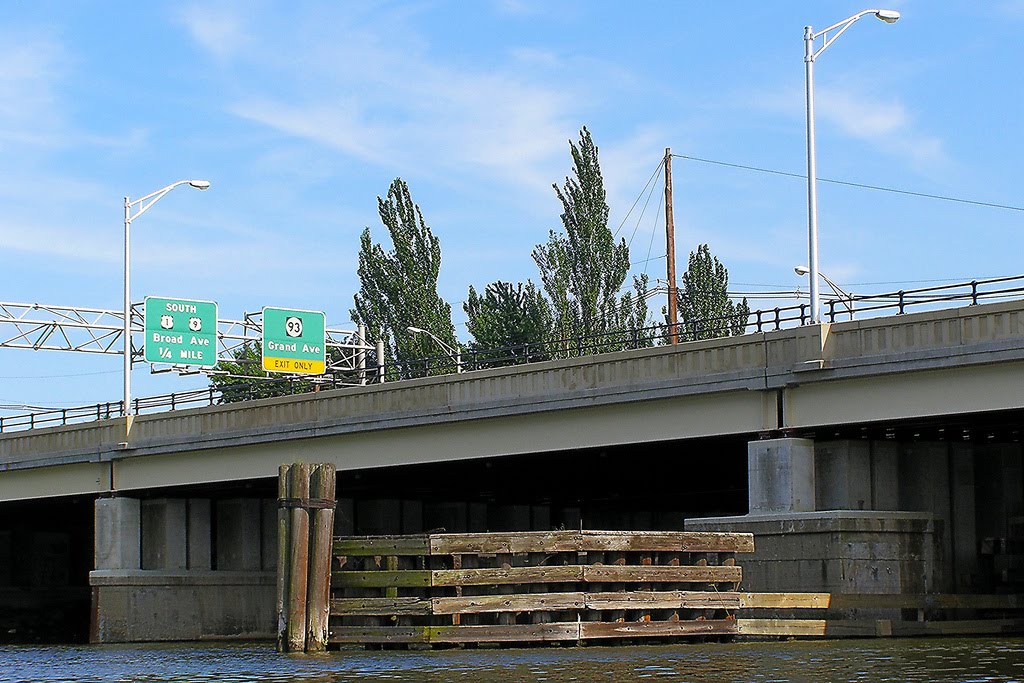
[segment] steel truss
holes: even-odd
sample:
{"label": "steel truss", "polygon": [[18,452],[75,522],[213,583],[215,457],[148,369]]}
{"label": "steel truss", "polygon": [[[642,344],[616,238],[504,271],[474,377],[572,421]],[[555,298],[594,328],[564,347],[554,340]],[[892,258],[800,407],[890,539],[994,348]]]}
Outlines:
{"label": "steel truss", "polygon": [[[70,306],[0,302],[0,348],[14,348],[123,355],[123,311]],[[356,384],[365,384],[367,380],[367,352],[375,352],[375,347],[367,342],[361,330],[330,329],[326,329],[327,364],[326,373],[336,383],[340,375]],[[245,314],[243,320],[217,320],[217,357],[219,361],[238,362],[235,353],[251,343],[257,350],[262,345],[262,312]],[[133,304],[131,312],[132,362],[144,362],[144,347],[136,345],[136,335],[144,334],[144,303]],[[152,373],[173,371],[182,374],[222,374],[223,371],[187,366],[150,364]]]}

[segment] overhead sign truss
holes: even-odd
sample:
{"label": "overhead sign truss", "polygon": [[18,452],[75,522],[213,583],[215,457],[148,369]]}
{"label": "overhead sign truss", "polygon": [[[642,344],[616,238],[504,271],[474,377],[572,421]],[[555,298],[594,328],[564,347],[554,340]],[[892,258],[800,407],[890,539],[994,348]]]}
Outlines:
{"label": "overhead sign truss", "polygon": [[[124,323],[122,311],[55,305],[0,302],[0,348],[82,352],[115,355],[123,355],[122,339]],[[351,373],[366,374],[366,352],[376,349],[355,330],[326,328],[325,332],[326,360],[325,374],[329,375]],[[262,344],[262,312],[244,315],[242,320],[217,320],[216,357],[218,361],[237,362],[237,352],[247,345],[258,352]],[[135,362],[146,362],[143,345],[138,343],[145,331],[144,308],[143,304],[133,304],[131,313],[132,357]],[[216,371],[175,363],[160,364],[150,363],[154,372],[175,371],[193,373],[197,371],[212,372]]]}

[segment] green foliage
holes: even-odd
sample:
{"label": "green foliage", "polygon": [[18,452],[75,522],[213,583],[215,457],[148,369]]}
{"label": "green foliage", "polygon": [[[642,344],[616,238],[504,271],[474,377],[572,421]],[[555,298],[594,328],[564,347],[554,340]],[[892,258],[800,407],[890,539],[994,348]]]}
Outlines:
{"label": "green foliage", "polygon": [[[563,208],[561,216],[564,232],[550,231],[547,244],[537,245],[532,254],[539,269],[542,285],[551,302],[554,326],[553,336],[562,342],[562,355],[579,355],[628,347],[628,334],[621,331],[645,326],[648,314],[644,291],[647,285],[645,276],[634,278],[634,293],[619,294],[629,270],[629,251],[624,239],[617,244],[608,225],[609,213],[597,149],[586,126],[581,130],[579,144],[569,141],[573,163],[573,177],[567,176],[563,188],[552,185]],[[592,337],[618,332],[613,339],[597,342]]]}
{"label": "green foliage", "polygon": [[280,396],[311,391],[313,387],[311,382],[282,376],[269,379],[271,375],[262,369],[260,348],[257,342],[250,343],[245,342],[233,352],[234,361],[219,361],[214,370],[229,374],[210,374],[211,384],[221,392],[220,403],[232,403],[247,400]]}
{"label": "green foliage", "polygon": [[442,357],[447,353],[428,335],[409,332],[407,328],[413,326],[427,330],[452,347],[458,347],[451,318],[451,306],[438,296],[437,285],[441,261],[441,251],[439,241],[426,224],[419,206],[414,204],[407,184],[399,178],[393,181],[385,199],[378,197],[378,210],[383,225],[387,228],[393,248],[390,252],[372,241],[370,231],[367,227],[361,235],[358,262],[358,272],[361,288],[354,298],[355,306],[351,311],[352,321],[366,325],[369,338],[384,341],[385,358],[395,360],[399,366],[388,377],[393,379],[451,372],[455,367],[436,367],[428,370],[417,364],[418,359]]}
{"label": "green foliage", "polygon": [[740,335],[744,333],[750,311],[746,297],[739,304],[728,298],[728,270],[711,252],[707,244],[701,244],[695,252],[690,252],[688,270],[682,275],[682,285],[677,291],[677,300],[680,342]]}
{"label": "green foliage", "polygon": [[475,340],[468,345],[477,365],[490,366],[514,364],[544,360],[548,357],[543,344],[548,337],[552,327],[552,315],[550,306],[541,293],[532,282],[512,284],[507,282],[497,281],[487,285],[482,296],[470,285],[468,298],[462,307],[468,316],[468,330]]}

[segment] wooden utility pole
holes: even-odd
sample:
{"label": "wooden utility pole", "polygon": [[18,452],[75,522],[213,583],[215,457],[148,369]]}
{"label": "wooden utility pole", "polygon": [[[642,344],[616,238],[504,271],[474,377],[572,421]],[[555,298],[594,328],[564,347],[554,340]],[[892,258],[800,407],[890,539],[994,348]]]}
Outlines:
{"label": "wooden utility pole", "polygon": [[678,344],[676,272],[675,265],[675,248],[671,162],[672,157],[670,148],[666,148],[664,161],[665,171],[665,206],[666,242],[668,297],[668,309],[669,337],[671,344]]}

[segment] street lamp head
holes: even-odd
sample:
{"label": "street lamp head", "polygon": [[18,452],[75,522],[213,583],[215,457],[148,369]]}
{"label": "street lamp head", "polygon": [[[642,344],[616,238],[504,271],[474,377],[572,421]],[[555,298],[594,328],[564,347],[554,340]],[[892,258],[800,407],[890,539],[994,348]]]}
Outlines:
{"label": "street lamp head", "polygon": [[892,24],[899,20],[901,15],[897,10],[881,9],[875,12],[875,16],[880,20],[886,23]]}
{"label": "street lamp head", "polygon": [[794,272],[798,275],[802,276],[808,274],[810,271],[808,267],[802,265],[794,267]]}
{"label": "street lamp head", "polygon": [[211,185],[210,181],[206,180],[191,180],[187,183],[192,187],[201,190],[207,190]]}
{"label": "street lamp head", "polygon": [[406,330],[412,333],[423,333],[426,331],[422,329],[417,327],[412,326],[408,326]]}

